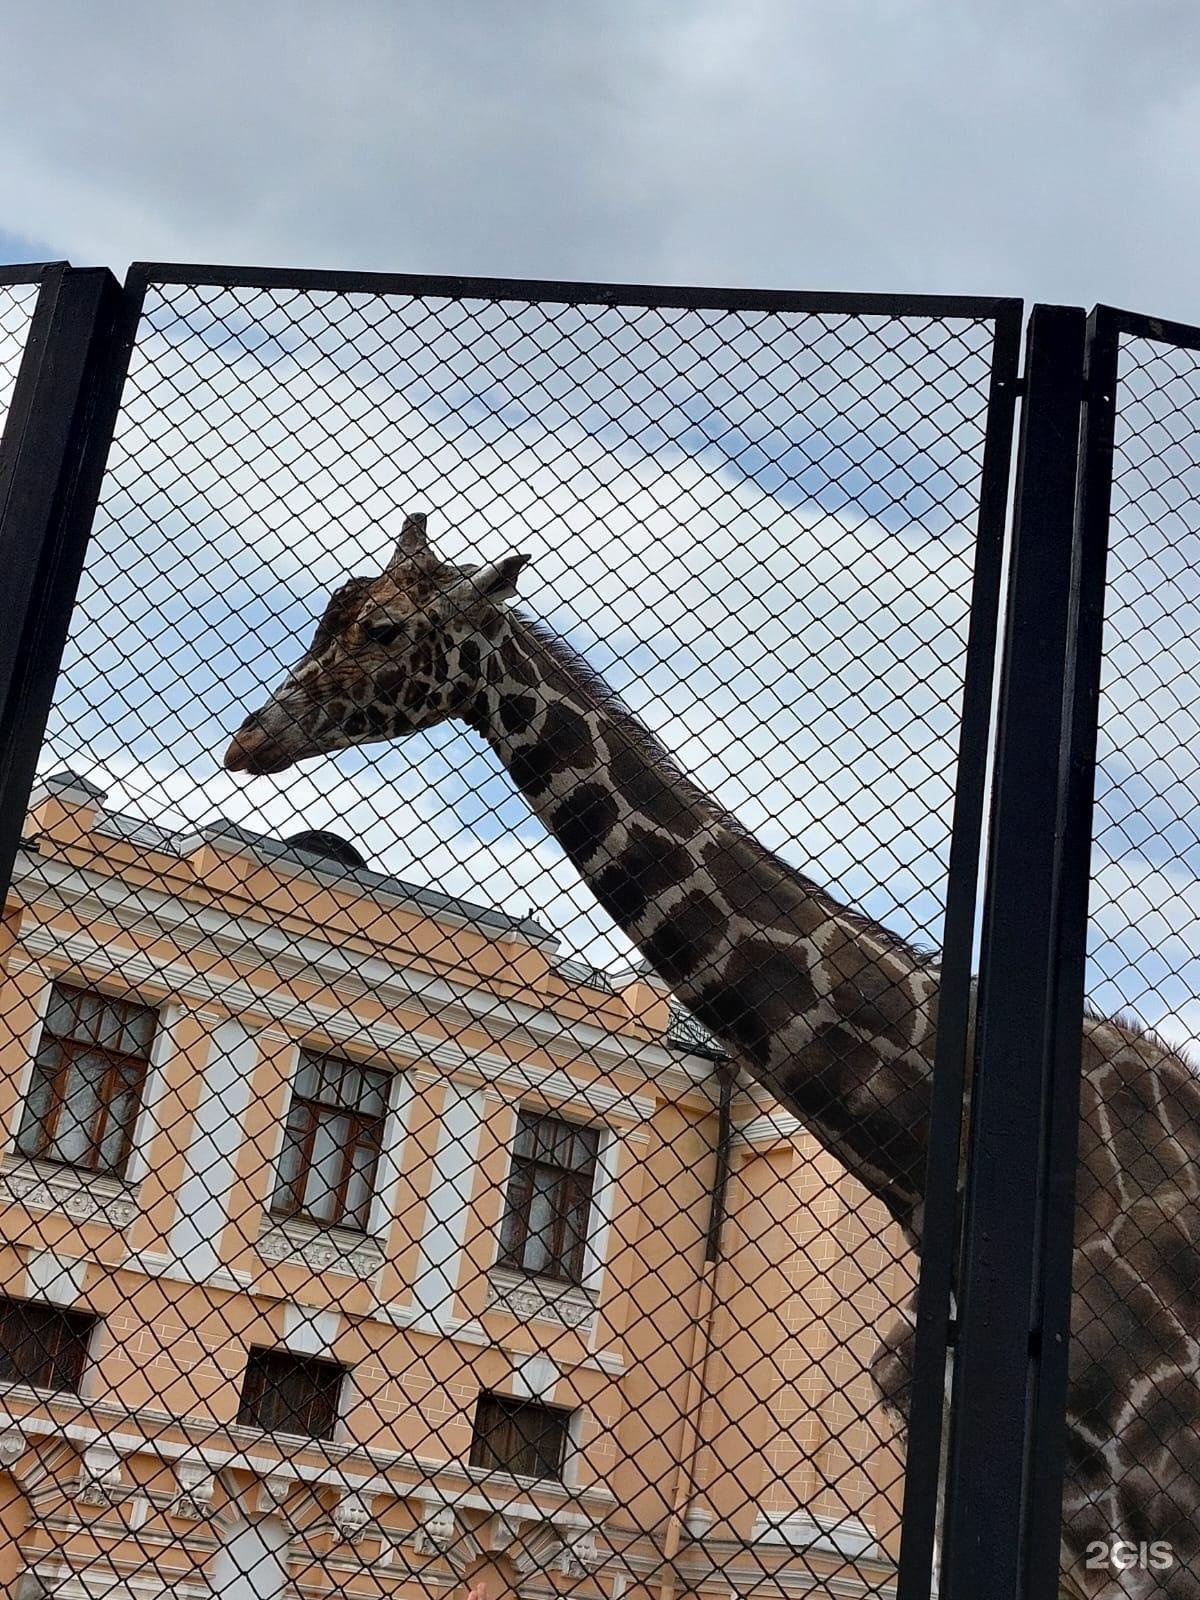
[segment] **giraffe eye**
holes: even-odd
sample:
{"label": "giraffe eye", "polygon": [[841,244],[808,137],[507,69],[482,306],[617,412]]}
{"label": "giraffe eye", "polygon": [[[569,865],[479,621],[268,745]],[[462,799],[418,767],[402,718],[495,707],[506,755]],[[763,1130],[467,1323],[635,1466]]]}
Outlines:
{"label": "giraffe eye", "polygon": [[401,628],[399,624],[387,619],[377,619],[366,622],[361,625],[361,630],[364,637],[371,642],[387,645],[393,643],[400,634]]}

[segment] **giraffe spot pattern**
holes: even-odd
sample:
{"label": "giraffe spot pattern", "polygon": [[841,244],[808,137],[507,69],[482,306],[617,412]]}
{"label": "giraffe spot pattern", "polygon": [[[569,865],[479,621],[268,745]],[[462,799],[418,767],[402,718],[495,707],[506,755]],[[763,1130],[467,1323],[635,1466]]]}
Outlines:
{"label": "giraffe spot pattern", "polygon": [[626,925],[639,919],[651,903],[688,879],[694,870],[692,858],[675,841],[637,825],[629,825],[624,846],[617,857],[600,869],[593,887],[598,899],[606,911],[620,924]]}
{"label": "giraffe spot pattern", "polygon": [[554,830],[568,856],[576,866],[582,866],[596,854],[618,820],[618,806],[612,794],[597,784],[581,784],[572,789],[567,798],[560,802],[552,814]]}
{"label": "giraffe spot pattern", "polygon": [[687,835],[694,831],[696,824],[694,811],[660,773],[647,764],[645,754],[631,743],[632,734],[620,730],[609,737],[610,763],[613,784],[632,811],[650,823]]}
{"label": "giraffe spot pattern", "polygon": [[643,949],[651,963],[671,982],[684,985],[710,963],[713,953],[721,946],[727,930],[728,918],[725,908],[709,895],[695,890],[688,894],[665,915],[662,921],[643,941]]}
{"label": "giraffe spot pattern", "polygon": [[719,983],[708,985],[701,998],[704,1020],[733,1038],[761,1070],[770,1064],[773,1044],[794,1020],[812,1010],[817,998],[811,975],[800,954],[751,938],[736,945],[721,969]]}

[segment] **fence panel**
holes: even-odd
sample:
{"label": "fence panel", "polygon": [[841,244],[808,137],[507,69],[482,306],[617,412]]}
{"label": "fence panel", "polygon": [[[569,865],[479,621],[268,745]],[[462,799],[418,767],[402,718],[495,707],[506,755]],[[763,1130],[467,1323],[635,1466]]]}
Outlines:
{"label": "fence panel", "polygon": [[1073,1594],[1166,1595],[1178,1600],[1200,1593],[1195,1384],[1200,1096],[1195,1077],[1200,994],[1200,849],[1195,802],[1200,722],[1200,331],[1101,307],[1092,316],[1081,552],[1085,571],[1082,649],[1098,644],[1103,613],[1087,986],[1095,1017],[1086,1022],[1067,1457],[1065,1581]]}
{"label": "fence panel", "polygon": [[7,268],[0,266],[0,432],[4,426],[38,296],[40,280],[45,268],[37,266]]}
{"label": "fence panel", "polygon": [[[6,1275],[0,1309],[0,1451],[22,1492],[0,1508],[0,1578],[19,1595],[429,1595],[486,1583],[490,1595],[887,1594],[895,1590],[904,1467],[902,1430],[871,1376],[906,1404],[916,1209],[925,1180],[941,946],[943,1119],[959,1107],[1019,305],[1009,302],[737,294],[146,268],[130,279],[141,319],[12,892],[0,1034]],[[948,1296],[951,1207],[943,1206],[940,1289]]]}

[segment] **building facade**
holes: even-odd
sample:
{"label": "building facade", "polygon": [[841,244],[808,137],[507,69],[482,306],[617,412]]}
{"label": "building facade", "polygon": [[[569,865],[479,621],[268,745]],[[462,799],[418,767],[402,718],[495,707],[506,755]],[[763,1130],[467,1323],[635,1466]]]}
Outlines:
{"label": "building facade", "polygon": [[913,1268],[897,1230],[788,1115],[732,1077],[643,971],[616,980],[561,958],[544,929],[372,873],[347,842],[316,834],[278,842],[221,823],[184,838],[120,815],[85,780],[62,773],[37,789],[4,921],[0,994],[0,1197],[4,1218],[0,1320],[0,1586],[13,1597],[428,1597],[483,1577],[491,1595],[641,1597],[888,1593],[896,1558],[901,1461],[865,1371],[878,1325],[910,1290]]}

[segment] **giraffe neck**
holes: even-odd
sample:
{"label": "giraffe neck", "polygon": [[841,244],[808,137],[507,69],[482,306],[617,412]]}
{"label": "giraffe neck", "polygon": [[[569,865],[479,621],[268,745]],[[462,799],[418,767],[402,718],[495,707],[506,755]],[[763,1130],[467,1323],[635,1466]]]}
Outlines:
{"label": "giraffe neck", "polygon": [[914,1234],[925,1163],[937,975],[928,959],[840,904],[760,845],[679,771],[657,741],[568,647],[510,611],[511,624],[494,646],[487,683],[470,716],[599,901],[681,1000],[754,1076],[800,1116],[807,1128]]}

